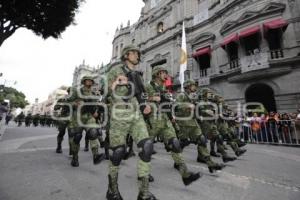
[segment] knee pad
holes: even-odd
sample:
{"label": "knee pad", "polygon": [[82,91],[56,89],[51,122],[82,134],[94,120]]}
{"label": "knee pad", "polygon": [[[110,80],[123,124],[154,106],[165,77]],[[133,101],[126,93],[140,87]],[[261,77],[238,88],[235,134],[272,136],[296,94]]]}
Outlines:
{"label": "knee pad", "polygon": [[125,145],[120,145],[122,146],[116,146],[118,147],[111,148],[113,152],[112,155],[111,157],[110,155],[110,160],[114,166],[119,166],[121,162],[125,155]]}
{"label": "knee pad", "polygon": [[203,135],[199,136],[197,139],[197,143],[198,145],[206,147],[207,141],[206,137]]}
{"label": "knee pad", "polygon": [[170,139],[169,138],[168,145],[169,150],[175,153],[181,153],[182,151],[180,144],[180,141],[176,138],[175,137]]}
{"label": "knee pad", "polygon": [[98,138],[98,133],[97,129],[93,128],[91,128],[87,130],[87,136],[90,140],[94,140]]}
{"label": "knee pad", "polygon": [[74,138],[73,140],[75,144],[79,145],[82,137],[82,133],[75,133]]}
{"label": "knee pad", "polygon": [[141,140],[137,145],[138,147],[142,149],[142,150],[143,151],[139,152],[139,156],[142,161],[146,162],[150,162],[153,151],[153,147],[154,148],[152,139],[148,138]]}

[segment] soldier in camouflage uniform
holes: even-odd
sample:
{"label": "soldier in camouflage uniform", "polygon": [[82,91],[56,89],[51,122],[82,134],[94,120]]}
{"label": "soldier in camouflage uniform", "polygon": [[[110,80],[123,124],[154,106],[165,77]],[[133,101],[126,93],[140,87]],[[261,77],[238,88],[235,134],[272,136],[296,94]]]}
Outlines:
{"label": "soldier in camouflage uniform", "polygon": [[[57,117],[57,118],[61,118],[57,120],[57,124],[58,132],[59,132],[57,136],[57,144],[56,153],[62,153],[62,142],[68,126],[69,120],[64,118],[66,118],[69,117],[70,113],[70,108],[69,106],[66,98],[62,98],[58,100],[56,105],[54,107],[54,111],[58,111],[59,113]],[[72,155],[71,151],[71,147],[70,142],[71,144],[70,137],[69,138],[69,155]],[[70,88],[67,89],[68,93],[70,93]]]}
{"label": "soldier in camouflage uniform", "polygon": [[[84,76],[81,81],[81,83],[83,86],[79,91],[75,88],[73,88],[71,95],[68,99],[68,102],[72,104],[73,108],[71,119],[68,125],[68,131],[71,142],[72,159],[71,164],[74,167],[79,167],[78,154],[83,131],[84,129],[90,142],[90,146],[93,156],[93,164],[99,164],[106,157],[102,154],[98,153],[99,146],[98,139],[98,134],[99,124],[96,123],[96,118],[98,117],[98,113],[96,111],[96,103],[97,101],[93,93],[91,88],[94,83],[93,77],[89,76]],[[92,105],[88,103],[94,104]]]}
{"label": "soldier in camouflage uniform", "polygon": [[[207,141],[206,137],[202,133],[202,131],[197,121],[195,110],[195,107],[198,102],[197,94],[195,92],[197,91],[197,87],[195,82],[191,80],[184,81],[184,86],[185,92],[178,94],[176,101],[177,105],[175,110],[176,116],[175,118],[179,117],[182,118],[181,120],[176,120],[177,125],[179,126],[179,130],[177,135],[181,142],[183,148],[191,143],[197,145],[198,154],[197,161],[206,163],[211,174],[216,170],[221,170],[224,166],[224,165],[213,162],[208,151],[207,146]],[[183,119],[187,117],[188,119]],[[193,118],[189,118],[191,116]]]}
{"label": "soldier in camouflage uniform", "polygon": [[221,153],[223,161],[224,162],[234,161],[236,158],[228,155],[225,150],[222,137],[218,131],[218,129],[216,125],[215,112],[214,107],[213,109],[211,105],[209,105],[212,100],[213,96],[212,91],[206,88],[201,90],[199,96],[203,105],[199,106],[200,110],[200,114],[203,119],[200,123],[200,126],[203,132],[210,141],[210,146],[211,150],[210,151],[210,155],[216,157],[221,157],[215,152],[214,148],[215,144],[217,144],[217,148],[220,153]]}
{"label": "soldier in camouflage uniform", "polygon": [[124,64],[113,68],[107,73],[108,89],[108,97],[110,100],[110,118],[109,122],[110,126],[109,133],[110,148],[112,151],[112,155],[110,156],[108,182],[109,182],[106,197],[109,200],[123,200],[118,188],[118,173],[122,159],[124,158],[126,151],[126,138],[127,134],[130,134],[140,150],[137,169],[138,171],[138,175],[139,189],[138,200],[156,200],[156,198],[153,194],[149,192],[149,184],[150,164],[153,147],[153,141],[149,136],[145,122],[143,118],[143,114],[148,115],[151,111],[151,107],[145,103],[144,98],[142,98],[142,91],[139,91],[139,88],[143,88],[142,76],[135,70],[140,59],[140,51],[134,46],[130,45],[125,47],[122,51],[122,56],[121,58]]}
{"label": "soldier in camouflage uniform", "polygon": [[217,121],[217,125],[219,133],[221,134],[223,138],[227,140],[227,144],[229,144],[229,145],[235,153],[236,156],[240,156],[246,152],[246,150],[245,149],[241,149],[239,148],[237,143],[233,140],[231,133],[231,130],[228,123],[230,113],[228,113],[228,107],[225,103],[222,97],[218,95],[215,95],[214,97],[214,101],[218,106],[220,116],[218,117]]}
{"label": "soldier in camouflage uniform", "polygon": [[[162,106],[162,103],[167,103],[167,91],[164,85],[166,79],[168,74],[167,70],[165,66],[156,66],[152,72],[152,79],[150,83],[146,87],[146,91],[148,98],[149,102],[151,102],[153,107],[153,111],[149,117],[149,123],[147,123],[148,130],[150,135],[153,139],[159,134],[163,139],[166,150],[171,153],[171,155],[175,163],[175,166],[179,171],[182,177],[183,183],[187,186],[201,177],[201,173],[194,173],[189,171],[183,158],[180,143],[176,135],[175,130],[170,119],[173,117],[164,112],[160,112],[160,106]],[[172,105],[167,105],[167,109],[169,107]]]}

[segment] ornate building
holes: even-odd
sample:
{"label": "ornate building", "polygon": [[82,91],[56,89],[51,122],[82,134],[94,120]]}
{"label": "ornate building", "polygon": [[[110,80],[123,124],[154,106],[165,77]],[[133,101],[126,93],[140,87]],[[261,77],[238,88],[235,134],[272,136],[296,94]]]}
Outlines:
{"label": "ornate building", "polygon": [[140,70],[144,72],[145,80],[150,81],[152,68],[159,64],[166,63],[173,77],[178,77],[180,57],[180,51],[182,27],[182,22],[185,21],[188,53],[188,69],[186,73],[186,78],[194,79],[199,85],[208,87],[223,95],[228,103],[232,105],[238,102],[242,103],[255,101],[263,103],[268,111],[293,112],[300,107],[300,84],[299,80],[300,70],[300,2],[292,0],[165,0],[144,0],[145,5],[142,9],[140,18],[135,24],[118,28],[114,36],[111,66],[117,65],[120,61],[120,53],[123,47],[129,44],[134,44],[140,47],[142,54]]}

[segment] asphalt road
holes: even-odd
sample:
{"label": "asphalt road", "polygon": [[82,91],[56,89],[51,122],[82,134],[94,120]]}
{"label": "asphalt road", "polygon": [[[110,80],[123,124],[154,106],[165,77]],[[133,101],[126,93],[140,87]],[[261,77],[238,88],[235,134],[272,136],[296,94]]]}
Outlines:
{"label": "asphalt road", "polygon": [[[205,174],[200,180],[187,187],[184,186],[178,173],[173,167],[173,162],[169,154],[165,152],[163,145],[156,143],[155,147],[158,153],[153,156],[152,167],[152,173],[155,178],[155,182],[150,184],[151,190],[160,200],[229,200],[300,200],[300,148],[292,147],[247,144],[247,153],[234,162],[228,163],[225,169],[214,174],[210,174],[205,165],[196,162],[196,146],[190,146],[184,150],[184,156],[189,168],[194,171],[200,171]],[[107,188],[107,160],[98,165],[93,166],[91,152],[80,151],[79,156],[80,167],[76,168],[71,167],[68,154],[67,137],[63,143],[63,154],[55,154],[57,132],[55,128],[33,127],[28,128],[16,126],[12,124],[5,129],[0,137],[0,200],[104,200]],[[138,192],[136,178],[136,156],[123,163],[119,177],[119,187],[124,200],[135,200]],[[221,159],[213,159],[221,163]]]}

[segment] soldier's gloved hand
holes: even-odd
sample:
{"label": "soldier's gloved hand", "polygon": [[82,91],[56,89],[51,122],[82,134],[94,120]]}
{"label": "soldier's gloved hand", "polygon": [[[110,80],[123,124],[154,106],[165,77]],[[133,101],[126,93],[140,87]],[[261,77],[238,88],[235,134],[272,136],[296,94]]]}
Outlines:
{"label": "soldier's gloved hand", "polygon": [[143,111],[144,115],[145,113],[146,115],[151,113],[151,109],[150,105],[147,104],[144,109]]}
{"label": "soldier's gloved hand", "polygon": [[127,77],[123,75],[119,75],[116,79],[112,84],[111,89],[114,90],[115,90],[116,86],[119,85],[128,85],[128,79]]}
{"label": "soldier's gloved hand", "polygon": [[96,111],[93,115],[94,118],[98,118],[99,115]]}

